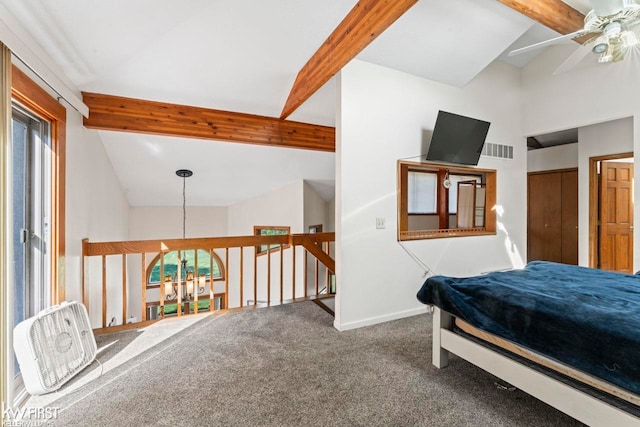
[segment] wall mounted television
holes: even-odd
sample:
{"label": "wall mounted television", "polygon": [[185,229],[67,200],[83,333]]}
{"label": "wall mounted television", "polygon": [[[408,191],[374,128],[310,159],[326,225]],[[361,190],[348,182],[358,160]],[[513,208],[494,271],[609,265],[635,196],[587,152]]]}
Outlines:
{"label": "wall mounted television", "polygon": [[482,151],[490,123],[485,121],[459,115],[443,111],[439,111],[427,155],[425,160],[437,162],[443,162],[467,165],[477,165]]}

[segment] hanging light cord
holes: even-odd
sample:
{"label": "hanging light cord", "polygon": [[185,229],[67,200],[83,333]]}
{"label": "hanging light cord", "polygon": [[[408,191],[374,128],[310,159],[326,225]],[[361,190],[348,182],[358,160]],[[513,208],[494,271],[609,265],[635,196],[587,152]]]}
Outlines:
{"label": "hanging light cord", "polygon": [[186,177],[183,177],[183,239],[185,239],[186,233]]}

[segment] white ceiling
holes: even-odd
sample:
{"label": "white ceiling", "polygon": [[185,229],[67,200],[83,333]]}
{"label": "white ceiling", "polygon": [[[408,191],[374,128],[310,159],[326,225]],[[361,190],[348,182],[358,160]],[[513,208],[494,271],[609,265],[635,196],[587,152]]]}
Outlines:
{"label": "white ceiling", "polygon": [[[84,0],[0,0],[53,59],[80,90],[278,117],[298,71],[355,4],[356,0],[132,0],[89,1]],[[102,140],[131,206],[180,205],[181,181],[173,174],[177,168],[192,168],[195,175],[188,182],[190,205],[212,206],[227,205],[300,179],[318,181],[320,190],[335,180],[334,155],[317,152],[101,131]],[[508,58],[501,55],[512,46],[540,41],[556,34],[494,0],[421,0],[360,54],[358,58],[451,85],[464,86],[497,57],[522,67],[532,57]],[[333,78],[289,118],[294,120],[327,125],[335,124],[336,87]]]}
{"label": "white ceiling", "polygon": [[[123,185],[127,198],[132,206],[178,206],[182,204],[182,180],[175,175],[175,170],[184,168],[192,170],[195,174],[186,180],[187,204],[193,206],[226,206],[283,187],[298,179],[314,180],[332,186],[335,175],[334,154],[307,150],[300,150],[179,138],[115,132],[101,132],[104,143],[115,170]],[[313,187],[323,190],[318,184]]]}
{"label": "white ceiling", "polygon": [[359,55],[359,59],[385,66],[447,84],[460,87],[466,85],[479,73],[534,24],[532,20],[493,0],[421,0]]}

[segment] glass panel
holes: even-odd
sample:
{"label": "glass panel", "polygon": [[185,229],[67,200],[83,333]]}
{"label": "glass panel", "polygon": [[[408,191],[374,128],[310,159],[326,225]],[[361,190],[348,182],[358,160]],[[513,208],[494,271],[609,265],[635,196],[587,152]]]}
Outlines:
{"label": "glass panel", "polygon": [[[265,236],[278,235],[285,235],[289,234],[289,229],[280,228],[274,229],[265,228],[259,230],[259,235]],[[269,249],[269,245],[261,245],[259,249],[259,253],[265,252]],[[280,247],[279,243],[270,245],[270,249],[278,248]]]}
{"label": "glass panel", "polygon": [[431,214],[436,213],[437,197],[436,187],[437,185],[437,173],[413,172],[408,172],[408,214],[424,213]]}
{"label": "glass panel", "polygon": [[[13,118],[12,122],[13,176],[13,189],[12,193],[13,199],[13,232],[14,270],[14,327],[25,318],[25,304],[27,300],[27,289],[26,284],[28,275],[27,268],[27,253],[23,239],[23,229],[26,233],[27,201],[27,125]],[[19,366],[14,357],[14,375],[19,374]]]}
{"label": "glass panel", "polygon": [[[198,249],[198,274],[205,274],[209,279],[211,266],[210,265],[210,256],[208,252],[209,251]],[[175,275],[178,268],[178,251],[173,251],[165,254],[165,260],[164,271],[165,275]],[[187,269],[195,272],[195,250],[181,251],[181,257],[187,259]],[[158,259],[151,272],[149,283],[158,283],[160,280],[160,260]],[[222,278],[221,271],[216,259],[214,257],[213,274],[213,278]]]}
{"label": "glass panel", "polygon": [[449,177],[451,183],[451,187],[449,189],[449,213],[453,214],[457,213],[457,195],[458,183],[464,181],[475,181],[481,184],[481,177],[477,176],[453,175],[452,173]]}
{"label": "glass panel", "polygon": [[32,294],[30,298],[29,316],[34,315],[49,305],[49,287],[50,261],[47,256],[49,243],[49,220],[51,211],[50,188],[50,164],[50,147],[48,135],[48,127],[46,123],[32,119],[29,126],[30,136],[32,173],[30,178],[31,190],[31,216],[30,223],[31,235],[29,240],[31,255]]}
{"label": "glass panel", "polygon": [[[36,314],[50,304],[51,261],[48,255],[49,239],[49,219],[51,215],[51,162],[52,158],[48,123],[32,115],[15,105],[12,111],[13,190],[14,242],[14,326],[23,320]],[[19,365],[14,361],[14,376],[19,375]]]}

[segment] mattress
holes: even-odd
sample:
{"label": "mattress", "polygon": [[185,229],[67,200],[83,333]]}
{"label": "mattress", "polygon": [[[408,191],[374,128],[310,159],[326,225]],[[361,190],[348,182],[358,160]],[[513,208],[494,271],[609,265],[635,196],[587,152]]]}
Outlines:
{"label": "mattress", "polygon": [[529,264],[523,269],[464,278],[435,276],[428,279],[417,294],[422,303],[435,305],[479,329],[555,360],[640,396],[640,297],[640,277],[568,265],[537,261]]}

